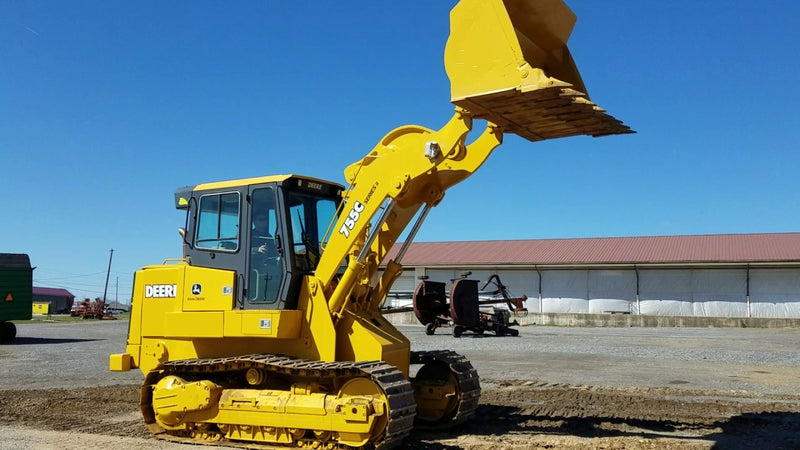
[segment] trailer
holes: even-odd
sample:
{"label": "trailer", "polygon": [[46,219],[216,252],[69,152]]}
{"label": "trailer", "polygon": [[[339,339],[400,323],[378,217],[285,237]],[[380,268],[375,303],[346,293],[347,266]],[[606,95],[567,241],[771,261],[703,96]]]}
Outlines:
{"label": "trailer", "polygon": [[15,339],[17,330],[12,320],[30,320],[32,316],[32,269],[28,254],[0,253],[0,343],[9,343]]}

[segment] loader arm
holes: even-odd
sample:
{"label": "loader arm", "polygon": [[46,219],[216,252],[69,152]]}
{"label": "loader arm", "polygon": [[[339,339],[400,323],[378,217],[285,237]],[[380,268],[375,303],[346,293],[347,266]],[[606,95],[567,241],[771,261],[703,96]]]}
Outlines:
{"label": "loader arm", "polygon": [[332,230],[332,234],[318,265],[316,275],[323,286],[333,286],[333,279],[345,256],[350,256],[345,272],[328,296],[331,312],[339,314],[347,299],[360,303],[370,295],[375,273],[394,243],[423,205],[435,206],[443,197],[446,190],[475,172],[501,142],[502,132],[491,123],[480,138],[468,146],[463,143],[472,126],[472,117],[459,107],[449,122],[437,132],[418,126],[401,127],[391,132],[364,158],[344,170],[351,188],[345,193],[344,208]]}
{"label": "loader arm", "polygon": [[[449,188],[473,174],[502,142],[504,133],[513,133],[532,141],[580,135],[601,136],[633,132],[629,128],[590,101],[582,80],[566,45],[576,17],[561,0],[461,0],[451,11],[451,30],[445,50],[445,67],[451,82],[451,100],[456,106],[455,113],[448,123],[437,131],[414,125],[397,128],[385,136],[371,152],[345,170],[345,176],[350,186],[345,195],[342,209],[317,267],[316,276],[325,293],[331,312],[338,317],[351,301],[357,309],[381,304],[393,282],[403,270],[398,261],[389,261],[381,280],[376,279],[378,267],[421,207],[435,207]],[[467,135],[472,129],[473,118],[487,119],[486,131],[470,145],[465,145]],[[336,279],[337,271],[346,260],[348,264],[341,278]],[[425,218],[425,212],[420,215],[419,223]]]}

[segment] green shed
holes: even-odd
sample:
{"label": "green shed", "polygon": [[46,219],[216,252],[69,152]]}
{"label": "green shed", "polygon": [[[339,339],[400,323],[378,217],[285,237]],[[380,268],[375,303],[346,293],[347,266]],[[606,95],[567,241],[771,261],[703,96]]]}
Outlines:
{"label": "green shed", "polygon": [[16,336],[16,327],[10,320],[29,320],[32,316],[32,269],[28,254],[20,254],[0,253],[0,342],[11,342]]}

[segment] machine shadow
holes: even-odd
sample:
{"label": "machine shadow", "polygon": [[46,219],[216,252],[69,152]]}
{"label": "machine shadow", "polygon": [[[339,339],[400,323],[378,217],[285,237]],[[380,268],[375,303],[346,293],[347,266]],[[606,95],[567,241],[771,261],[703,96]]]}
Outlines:
{"label": "machine shadow", "polygon": [[[477,333],[470,331],[466,331],[457,337],[457,339],[470,339],[493,338],[508,338],[519,337],[517,336],[513,336],[508,334],[498,335],[493,332],[489,331],[482,333]],[[446,334],[442,332],[438,332],[438,328],[435,335],[439,336],[447,336],[454,337],[452,331]]]}
{"label": "machine shadow", "polygon": [[104,339],[88,339],[66,338],[49,338],[27,337],[23,337],[17,336],[12,344],[5,344],[8,345],[31,345],[54,344],[62,344],[86,342],[100,341]]}
{"label": "machine shadow", "polygon": [[[565,417],[528,414],[516,407],[493,405],[479,405],[473,420],[467,424],[445,431],[414,431],[407,442],[409,449],[444,450],[457,449],[461,447],[431,441],[454,439],[465,434],[480,436],[500,436],[511,433],[518,434],[569,435],[584,438],[616,438],[652,439],[663,438],[711,441],[713,449],[726,450],[740,450],[756,448],[785,449],[800,449],[800,412],[778,412],[736,415],[726,420],[698,424],[693,422],[628,419],[598,416],[584,417]],[[677,432],[693,431],[692,436],[681,436]],[[721,429],[722,431],[706,434],[702,432]]]}
{"label": "machine shadow", "polygon": [[712,448],[722,450],[741,450],[754,448],[773,449],[800,449],[800,412],[767,412],[765,413],[747,413],[731,417],[728,421],[718,424],[722,431],[705,437],[715,443]]}

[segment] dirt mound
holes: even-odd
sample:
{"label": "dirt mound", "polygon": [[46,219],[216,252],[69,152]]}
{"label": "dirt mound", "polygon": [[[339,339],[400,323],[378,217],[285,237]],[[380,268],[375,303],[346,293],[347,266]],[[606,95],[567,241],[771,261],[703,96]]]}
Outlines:
{"label": "dirt mound", "polygon": [[[719,391],[696,391],[667,388],[613,388],[559,385],[530,381],[484,380],[484,388],[476,418],[466,426],[446,432],[414,432],[407,447],[423,449],[470,449],[592,448],[599,449],[706,448],[750,448],[758,443],[760,448],[800,448],[800,396],[756,396],[741,392]],[[0,391],[0,421],[4,434],[13,430],[15,442],[36,443],[33,439],[25,441],[26,432],[32,436],[39,430],[60,432],[59,441],[66,448],[72,442],[88,447],[103,448],[122,438],[131,438],[149,448],[174,448],[155,440],[145,430],[138,412],[139,387],[134,385],[70,389],[15,390]]]}
{"label": "dirt mound", "polygon": [[138,413],[139,387],[130,385],[73,389],[16,390],[0,391],[0,424],[17,425],[44,430],[65,431],[116,436],[149,437],[149,433],[144,428]]}

